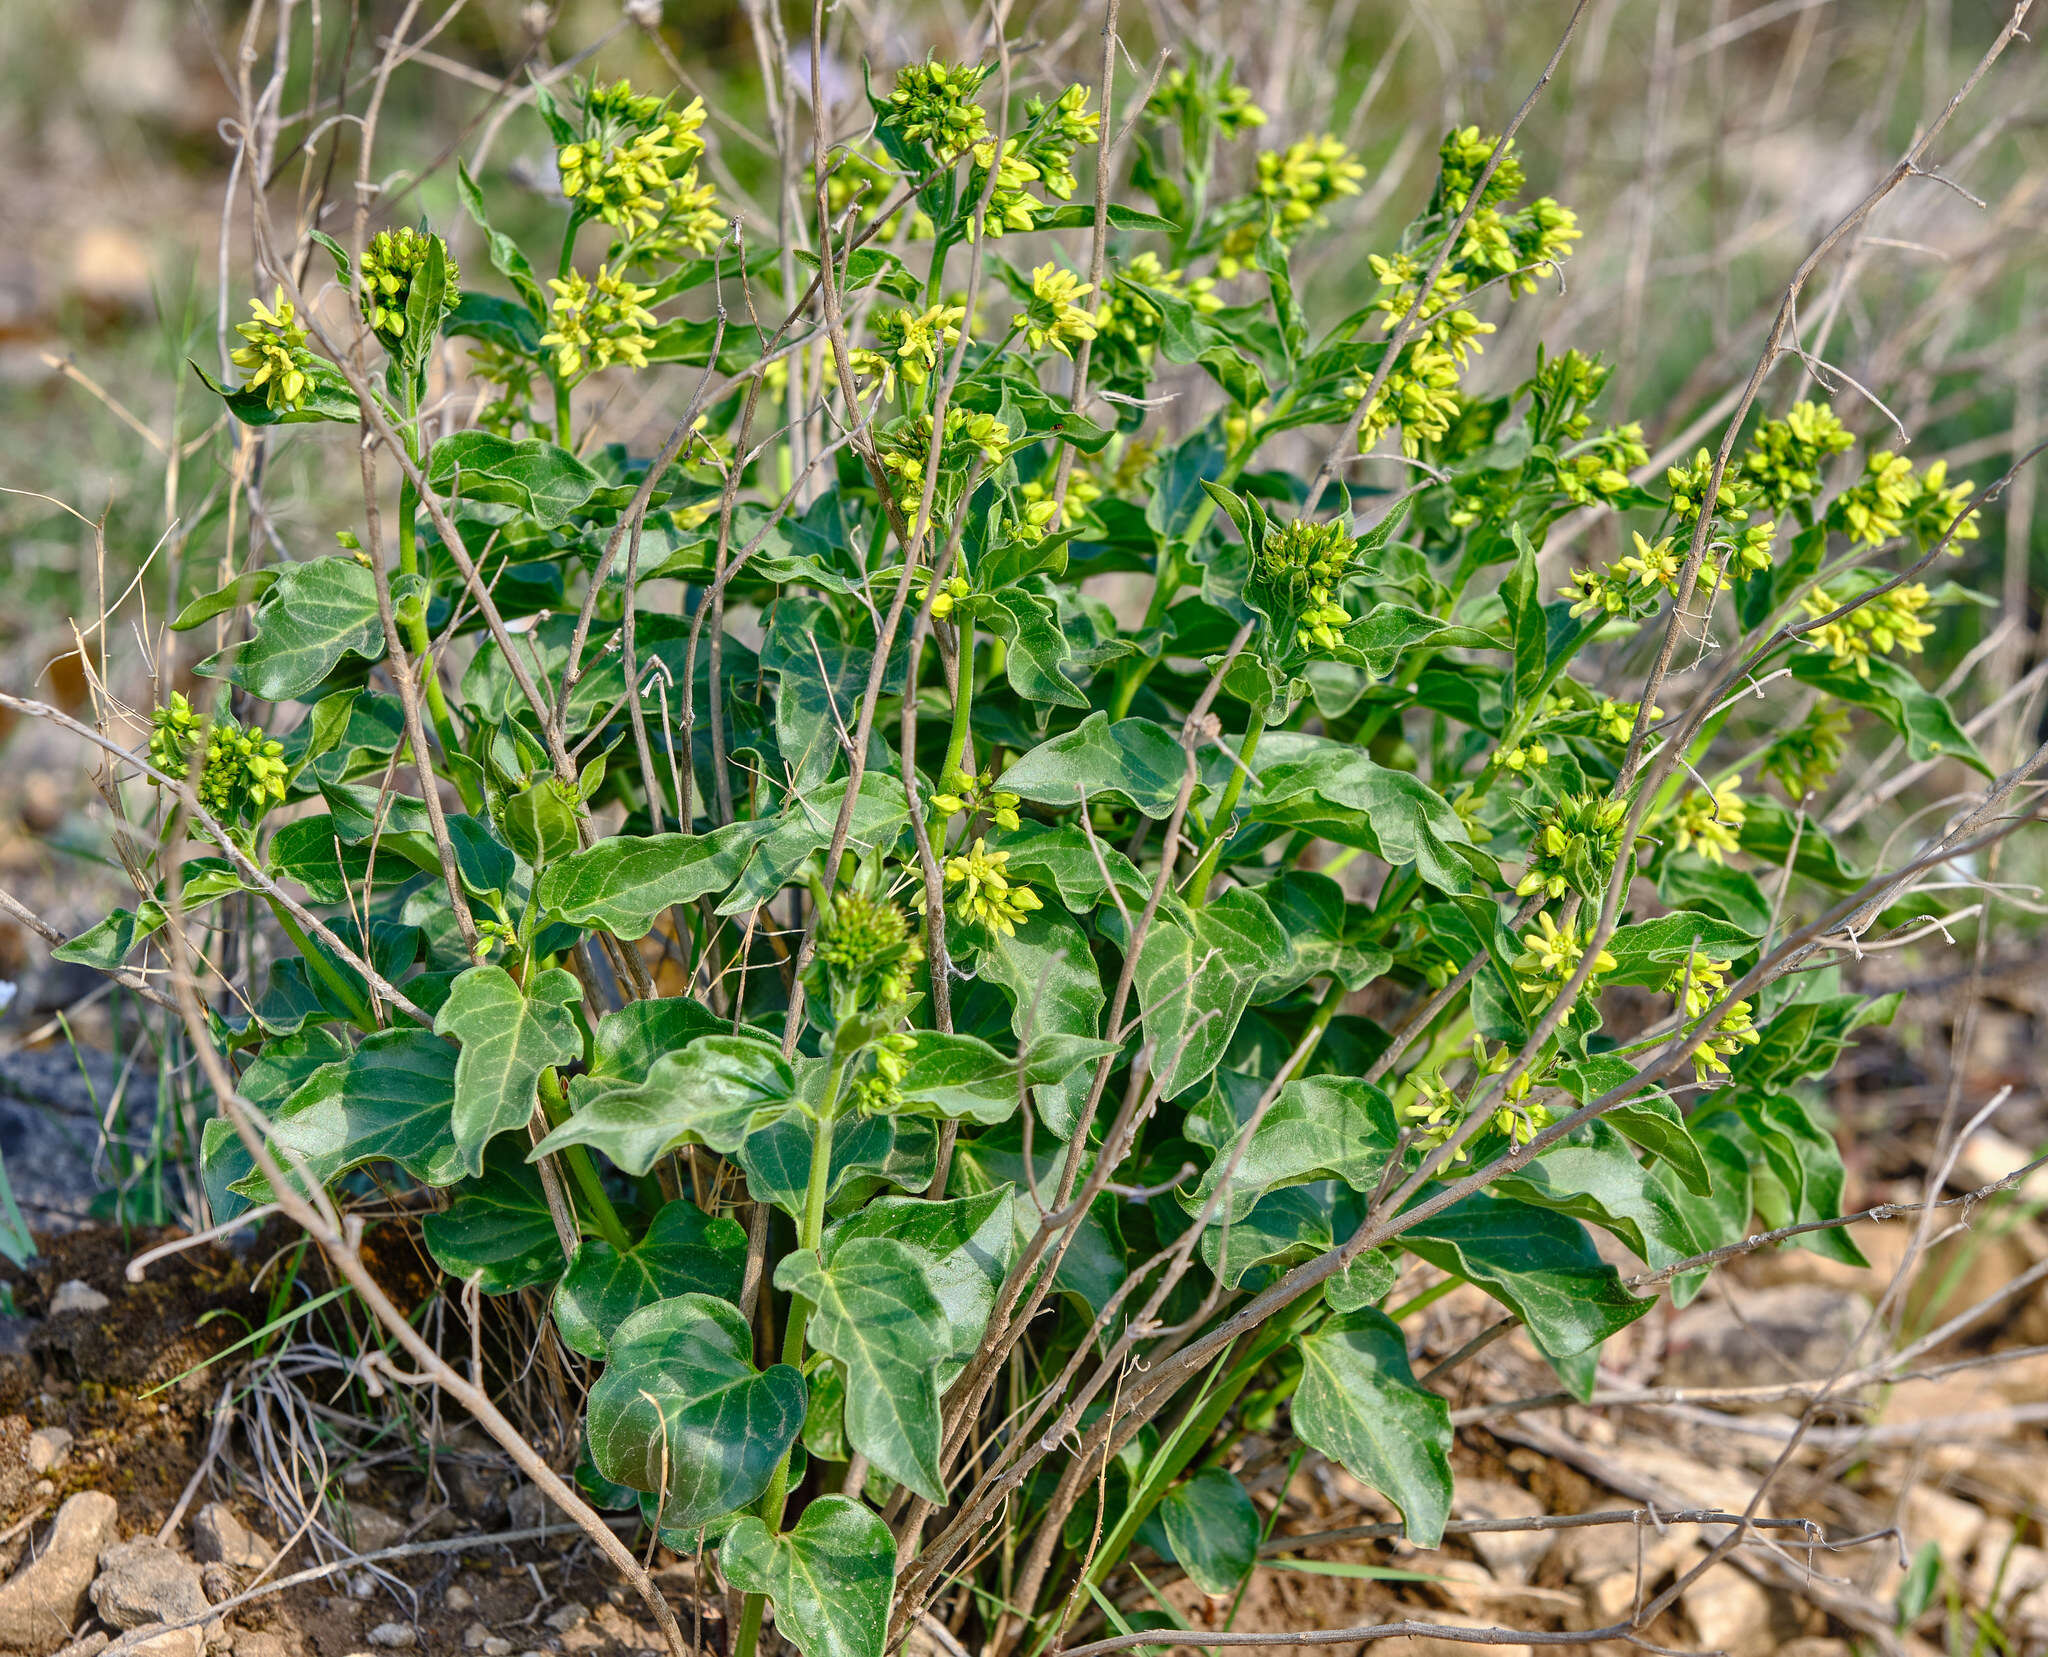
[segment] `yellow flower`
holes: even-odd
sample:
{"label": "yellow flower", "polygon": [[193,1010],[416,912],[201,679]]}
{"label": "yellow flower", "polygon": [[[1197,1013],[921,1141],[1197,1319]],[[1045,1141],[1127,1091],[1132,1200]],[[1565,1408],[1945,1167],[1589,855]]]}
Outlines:
{"label": "yellow flower", "polygon": [[248,343],[232,352],[229,360],[246,374],[241,390],[264,388],[267,408],[289,412],[299,406],[310,383],[307,371],[315,359],[306,344],[307,330],[296,320],[295,307],[286,301],[280,284],[269,307],[253,297],[249,302],[253,320],[236,326],[236,332]]}
{"label": "yellow flower", "polygon": [[947,888],[960,887],[952,900],[955,916],[1006,936],[1014,936],[1016,927],[1043,903],[1027,885],[1012,883],[1006,872],[1008,851],[988,852],[983,839],[978,837],[967,852],[948,858],[943,878]]}
{"label": "yellow flower", "polygon": [[1015,314],[1012,327],[1023,332],[1032,351],[1050,346],[1064,355],[1071,356],[1071,344],[1096,337],[1096,319],[1076,302],[1093,291],[1092,285],[1080,281],[1077,275],[1050,261],[1033,269],[1031,280],[1032,297],[1026,309]]}
{"label": "yellow flower", "polygon": [[[1925,584],[1916,582],[1889,589],[1847,613],[1811,631],[1808,648],[1831,653],[1833,666],[1854,669],[1860,677],[1868,679],[1870,657],[1888,655],[1896,648],[1912,654],[1922,653],[1921,641],[1936,630],[1920,616],[1933,600]],[[1816,587],[1801,598],[1802,607],[1810,618],[1818,618],[1839,607],[1840,602],[1823,589]]]}
{"label": "yellow flower", "polygon": [[1739,850],[1740,831],[1746,822],[1746,806],[1738,790],[1739,779],[1719,786],[1711,795],[1699,790],[1688,790],[1671,817],[1676,849],[1680,852],[1696,849],[1706,859],[1720,865],[1728,854]]}
{"label": "yellow flower", "polygon": [[957,344],[966,307],[958,305],[937,305],[915,316],[906,309],[877,314],[872,325],[878,341],[892,349],[902,378],[913,387],[924,385],[946,347]]}
{"label": "yellow flower", "polygon": [[[1526,993],[1554,998],[1576,970],[1586,951],[1576,924],[1560,928],[1547,911],[1539,915],[1537,928],[1522,935],[1524,953],[1511,964],[1518,981]],[[1594,958],[1593,967],[1586,988],[1590,990],[1599,976],[1616,968],[1614,955],[1603,949]]]}
{"label": "yellow flower", "polygon": [[578,272],[548,282],[557,295],[550,308],[550,328],[539,343],[555,348],[557,372],[567,380],[620,361],[636,368],[647,366],[645,351],[652,342],[645,330],[656,326],[656,320],[645,304],[654,296],[654,288],[638,286],[600,264],[594,280],[586,281]]}

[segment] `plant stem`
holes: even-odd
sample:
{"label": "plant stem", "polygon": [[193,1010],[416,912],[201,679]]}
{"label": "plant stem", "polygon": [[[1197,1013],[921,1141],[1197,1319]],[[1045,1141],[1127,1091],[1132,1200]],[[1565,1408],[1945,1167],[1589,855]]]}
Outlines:
{"label": "plant stem", "polygon": [[[807,1183],[804,1212],[799,1225],[799,1248],[818,1251],[822,1240],[838,1102],[847,1061],[835,1054],[827,1079]],[[754,1511],[779,1535],[789,1486],[790,1453],[786,1451],[775,1469],[767,1489]],[[804,1355],[804,1337],[812,1307],[800,1298],[793,1298],[784,1334],[781,1361],[800,1369]],[[763,1613],[763,1595],[749,1593],[744,1598],[732,1657],[754,1657]]]}
{"label": "plant stem", "polygon": [[[572,1145],[560,1153],[590,1209],[592,1218],[604,1240],[622,1255],[632,1248],[631,1238],[604,1188],[602,1180],[586,1146]],[[550,1066],[541,1072],[540,1095],[543,1109],[550,1123],[557,1125],[570,1114],[557,1072]]]}
{"label": "plant stem", "polygon": [[967,743],[969,738],[973,692],[973,656],[975,645],[975,628],[972,619],[964,617],[959,621],[955,695],[948,745],[939,778],[942,789],[955,773],[963,770]]}
{"label": "plant stem", "polygon": [[1198,909],[1205,904],[1207,891],[1219,864],[1223,848],[1231,832],[1231,816],[1241,795],[1250,764],[1255,755],[1265,727],[1265,707],[1260,705],[1253,707],[1238,753],[1238,764],[1233,767],[1223,793],[1210,819],[1210,838],[1187,890],[1187,902]]}
{"label": "plant stem", "polygon": [[336,996],[347,1009],[353,1022],[367,1033],[374,1033],[378,1025],[368,1005],[335,966],[316,947],[294,919],[275,899],[266,894],[266,901],[274,918],[316,975]]}

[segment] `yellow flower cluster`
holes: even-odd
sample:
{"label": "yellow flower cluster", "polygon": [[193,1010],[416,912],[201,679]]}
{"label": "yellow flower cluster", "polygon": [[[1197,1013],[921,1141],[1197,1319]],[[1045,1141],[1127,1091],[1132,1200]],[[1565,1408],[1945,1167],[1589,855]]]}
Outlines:
{"label": "yellow flower cluster", "polygon": [[944,63],[934,59],[902,68],[889,98],[889,123],[906,142],[927,146],[940,160],[952,160],[987,137],[986,116],[974,97],[987,75],[987,67]]}
{"label": "yellow flower cluster", "polygon": [[[893,354],[895,368],[911,386],[924,386],[945,348],[958,342],[966,309],[963,305],[936,305],[914,315],[906,309],[878,313],[872,326],[877,340]],[[863,366],[856,362],[856,373]]]}
{"label": "yellow flower cluster", "polygon": [[[1729,1074],[1728,1059],[1760,1041],[1760,1033],[1753,1025],[1753,1004],[1746,999],[1734,1001],[1716,1021],[1712,1031],[1691,1053],[1697,1079],[1704,1085]],[[1704,1018],[1725,992],[1731,961],[1697,957],[1675,970],[1666,990],[1681,1000],[1685,1018],[1690,1022]]]}
{"label": "yellow flower cluster", "polygon": [[1783,511],[1818,494],[1823,484],[1822,470],[1828,458],[1853,446],[1854,439],[1828,405],[1803,400],[1795,405],[1783,419],[1764,421],[1754,434],[1742,463],[1743,471],[1775,509]]}
{"label": "yellow flower cluster", "polygon": [[[1917,582],[1892,588],[1833,621],[1813,630],[1807,637],[1810,649],[1829,652],[1836,668],[1853,668],[1860,677],[1868,679],[1871,656],[1887,656],[1896,648],[1915,655],[1922,652],[1921,640],[1935,632],[1934,626],[1920,617],[1933,601],[1926,584]],[[1811,619],[1827,615],[1843,602],[1817,586],[1802,597],[1802,607]]]}
{"label": "yellow flower cluster", "polygon": [[1670,819],[1676,851],[1683,852],[1696,849],[1704,859],[1720,865],[1727,855],[1739,850],[1740,832],[1746,821],[1746,805],[1739,791],[1739,778],[1718,786],[1711,794],[1701,790],[1689,790],[1679,802]]}
{"label": "yellow flower cluster", "polygon": [[[406,332],[409,303],[414,279],[429,259],[432,246],[441,239],[409,226],[379,232],[365,247],[360,267],[363,318],[387,348],[395,348]],[[446,283],[443,306],[451,309],[456,300],[460,277],[459,266],[441,241]]]}
{"label": "yellow flower cluster", "polygon": [[[1576,924],[1561,927],[1546,911],[1538,916],[1538,927],[1522,935],[1524,951],[1511,965],[1519,984],[1525,992],[1551,1001],[1564,987],[1585,955],[1585,943]],[[1614,970],[1618,961],[1604,948],[1595,955],[1592,970],[1585,988],[1590,993],[1600,975]]]}
{"label": "yellow flower cluster", "polygon": [[539,343],[555,348],[557,372],[566,379],[622,362],[634,367],[646,367],[646,350],[652,342],[645,330],[656,327],[656,320],[646,306],[656,290],[636,285],[600,264],[594,280],[587,280],[579,273],[549,280],[556,296],[550,306],[549,329]]}
{"label": "yellow flower cluster", "polygon": [[624,79],[607,86],[593,85],[584,101],[584,136],[557,149],[556,158],[563,194],[584,214],[651,241],[637,250],[642,256],[686,246],[701,253],[715,244],[722,230],[712,187],[701,183],[694,163],[705,147],[700,132],[707,116],[701,97],[679,110],[654,97],[635,94]]}
{"label": "yellow flower cluster", "polygon": [[1096,337],[1096,320],[1078,301],[1094,291],[1092,285],[1079,280],[1077,275],[1050,261],[1035,268],[1031,275],[1031,298],[1025,309],[1013,316],[1012,327],[1022,332],[1033,351],[1049,347],[1071,357],[1071,345]]}
{"label": "yellow flower cluster", "polygon": [[1017,808],[1021,802],[1020,795],[995,788],[993,778],[987,771],[977,778],[956,771],[943,779],[944,791],[931,795],[931,804],[942,820],[966,812],[988,812],[995,827],[1006,830],[1017,830],[1022,824]]}
{"label": "yellow flower cluster", "polygon": [[944,884],[949,888],[959,887],[952,900],[955,916],[1005,936],[1014,936],[1017,925],[1027,920],[1031,912],[1043,907],[1042,902],[1027,884],[1012,883],[1006,872],[1008,851],[988,852],[984,839],[977,837],[966,852],[948,858],[944,870]]}
{"label": "yellow flower cluster", "polygon": [[277,285],[270,307],[253,298],[249,301],[253,320],[237,325],[235,331],[247,343],[231,352],[229,360],[246,374],[241,390],[263,389],[267,408],[286,413],[299,407],[309,386],[309,370],[315,358],[306,343],[308,330],[297,320],[294,306],[285,300],[281,285]]}

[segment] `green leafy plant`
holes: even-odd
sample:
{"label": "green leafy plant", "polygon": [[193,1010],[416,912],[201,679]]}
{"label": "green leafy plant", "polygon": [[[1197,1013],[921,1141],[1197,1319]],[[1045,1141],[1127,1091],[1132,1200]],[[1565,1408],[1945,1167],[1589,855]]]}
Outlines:
{"label": "green leafy plant", "polygon": [[[1136,117],[1126,173],[1071,201],[1114,135],[1086,87],[1011,99],[1008,72],[930,60],[870,89],[871,138],[815,153],[816,235],[769,249],[737,234],[699,173],[705,110],[600,81],[532,97],[560,171],[549,261],[497,227],[498,187],[457,175],[488,277],[428,223],[318,243],[351,300],[344,328],[291,259],[276,259],[221,403],[247,429],[320,424],[400,474],[388,546],[376,483],[328,556],[251,566],[177,619],[220,632],[196,696],[158,709],[146,755],[167,828],[145,892],[63,952],[109,970],[255,892],[281,932],[260,988],[182,1004],[217,1082],[203,1165],[217,1221],[274,1197],[316,1215],[378,1176],[435,1193],[423,1240],[446,1273],[491,1295],[538,1288],[589,1386],[575,1510],[626,1509],[743,1595],[738,1657],[774,1624],[806,1657],[875,1657],[942,1598],[998,1652],[1039,1652],[1140,1548],[1225,1596],[1254,1568],[1261,1518],[1227,1463],[1243,1434],[1274,1433],[1379,1489],[1419,1544],[1440,1540],[1453,1498],[1449,1407],[1409,1358],[1407,1319],[1461,1283],[1491,1298],[1576,1397],[1591,1396],[1602,1347],[1761,1223],[1842,1261],[1842,1166],[1815,1085],[1886,1004],[1842,992],[1830,968],[1843,947],[1926,914],[1915,879],[2006,831],[1996,792],[1903,864],[1866,872],[1806,812],[1865,731],[1890,732],[1911,759],[1988,770],[1973,740],[1909,660],[1940,610],[1972,595],[1910,579],[1977,532],[1968,486],[1879,450],[1833,481],[1855,438],[1818,402],[1740,424],[1721,453],[1657,470],[1638,425],[1596,414],[1608,369],[1592,355],[1541,353],[1511,392],[1478,396],[1465,378],[1503,306],[1539,304],[1578,235],[1570,209],[1531,191],[1511,140],[1467,127],[1444,138],[1435,188],[1349,311],[1313,319],[1292,265],[1363,172],[1331,137],[1258,148],[1267,118],[1219,63],[1173,72]],[[655,454],[594,439],[615,380],[669,371],[678,418]],[[1557,524],[1591,511],[1631,550],[1558,574],[1540,562]],[[1727,639],[1680,699],[1666,679],[1674,639]]]}

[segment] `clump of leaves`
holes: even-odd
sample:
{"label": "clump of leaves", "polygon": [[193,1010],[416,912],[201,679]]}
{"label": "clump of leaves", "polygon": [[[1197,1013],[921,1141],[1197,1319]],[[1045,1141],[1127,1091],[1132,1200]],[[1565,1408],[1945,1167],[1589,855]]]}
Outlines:
{"label": "clump of leaves", "polygon": [[[585,1491],[710,1557],[747,1600],[743,1657],[767,1607],[804,1657],[876,1657],[938,1593],[965,1586],[999,1651],[1050,1637],[1077,1580],[1099,1587],[1142,1541],[1221,1594],[1252,1569],[1259,1521],[1221,1452],[1252,1428],[1322,1452],[1389,1497],[1416,1542],[1436,1543],[1452,1502],[1447,1405],[1410,1367],[1401,1319],[1419,1281],[1470,1283],[1518,1318],[1566,1391],[1588,1395],[1603,1343],[1653,1307],[1594,1246],[1598,1227],[1688,1295],[1698,1258],[1753,1228],[1834,1217],[1844,1172],[1815,1104],[1843,1044],[1890,1008],[1840,991],[1820,942],[1838,899],[1891,895],[1741,778],[1754,763],[1798,801],[1829,784],[1858,720],[1892,729],[1914,757],[1983,761],[1909,657],[1953,592],[1866,576],[1904,539],[1930,551],[1968,528],[1967,487],[1880,453],[1833,498],[1822,480],[1853,439],[1817,404],[1762,421],[1724,475],[1709,459],[1645,479],[1640,427],[1595,422],[1606,366],[1568,350],[1498,397],[1469,394],[1464,375],[1503,305],[1535,303],[1577,232],[1498,138],[1452,132],[1430,197],[1392,246],[1359,250],[1380,291],[1350,313],[1312,321],[1291,262],[1340,216],[1362,170],[1339,142],[1311,135],[1257,149],[1269,122],[1221,64],[1174,71],[1153,96],[1105,211],[1065,204],[1102,131],[1084,88],[1000,109],[999,76],[930,59],[871,93],[872,141],[828,158],[826,258],[733,241],[697,171],[704,111],[594,80],[566,104],[535,91],[561,170],[553,272],[491,223],[492,193],[458,176],[493,274],[467,286],[431,226],[383,231],[358,258],[322,239],[389,366],[373,381],[280,290],[254,322],[226,408],[249,425],[339,423],[404,473],[393,545],[367,516],[329,557],[254,566],[178,623],[247,611],[205,679],[283,709],[280,740],[175,699],[150,751],[246,855],[159,869],[189,914],[256,886],[285,932],[262,987],[206,1004],[291,1177],[349,1193],[365,1171],[439,1192],[424,1241],[446,1272],[493,1295],[538,1288],[590,1378]],[[1606,646],[1680,607],[1730,611],[1772,696],[1665,715]],[[624,375],[665,376],[683,419],[659,456],[586,440]],[[1551,525],[1585,507],[1615,513],[1630,553],[1547,592],[1537,562]],[[220,1219],[267,1194],[228,1121],[205,1134],[206,1189]],[[154,896],[71,945],[72,957],[116,966],[164,921]],[[1345,458],[1384,439],[1423,464],[1403,492],[1340,483]],[[1607,1031],[1602,990],[1628,986],[1669,1003],[1646,1037]],[[471,341],[471,396],[443,396],[440,339]],[[1148,602],[1127,625],[1089,582],[1136,575]],[[1799,1244],[1853,1259],[1841,1232],[1814,1229]],[[1305,479],[1299,433],[1332,458]]]}

